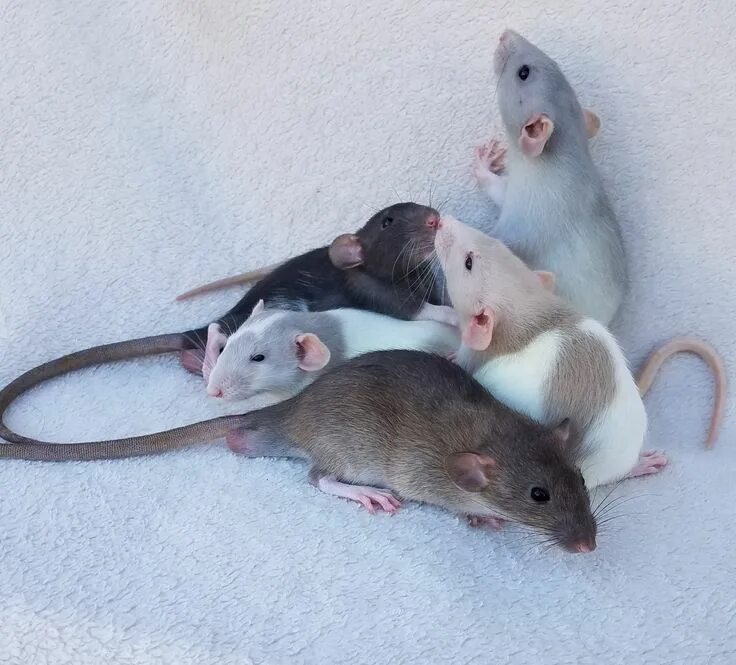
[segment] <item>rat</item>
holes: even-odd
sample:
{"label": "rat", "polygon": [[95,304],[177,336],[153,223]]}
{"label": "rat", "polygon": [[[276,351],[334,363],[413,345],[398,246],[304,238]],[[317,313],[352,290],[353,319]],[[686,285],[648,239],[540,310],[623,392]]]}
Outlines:
{"label": "rat", "polygon": [[417,351],[397,350],[368,353],[350,360],[321,376],[296,397],[248,414],[245,425],[231,432],[226,439],[231,450],[249,456],[271,456],[305,458],[311,463],[310,482],[324,492],[358,502],[372,512],[379,510],[394,513],[405,499],[432,504],[467,517],[472,525],[486,524],[493,527],[506,520],[517,521],[550,537],[569,552],[590,552],[596,548],[596,525],[585,484],[570,452],[576,449],[574,432],[566,422],[549,429],[503,405],[457,365],[439,356]]}
{"label": "rat", "polygon": [[433,208],[412,203],[399,203],[379,211],[355,234],[341,234],[329,246],[316,249],[287,261],[258,281],[228,313],[204,329],[189,332],[190,337],[206,338],[204,353],[199,349],[182,356],[184,367],[208,379],[207,370],[213,366],[230,333],[235,331],[248,317],[258,301],[262,299],[270,306],[300,311],[319,311],[344,307],[364,309],[406,320],[412,319],[433,320],[455,325],[457,320],[451,307],[441,304],[444,293],[434,270],[433,257],[434,227],[439,219],[439,213]]}
{"label": "rat", "polygon": [[597,133],[601,121],[593,112],[582,108],[571,86],[555,61],[514,31],[506,30],[501,36],[494,57],[498,102],[508,141],[507,149],[496,139],[476,150],[474,173],[481,188],[501,211],[491,232],[533,269],[549,271],[555,274],[557,291],[580,312],[608,326],[614,318],[622,302],[627,286],[627,264],[619,224],[589,150],[588,139]]}
{"label": "rat", "polygon": [[407,202],[392,205],[374,214],[358,232],[339,236],[328,246],[315,249],[289,260],[257,282],[229,312],[207,327],[179,333],[159,335],[99,346],[73,353],[30,370],[0,391],[0,436],[10,441],[22,441],[26,439],[8,428],[2,419],[9,405],[26,390],[52,377],[95,364],[167,352],[179,352],[184,366],[191,371],[200,373],[212,367],[227,339],[227,333],[234,331],[246,320],[260,299],[270,307],[316,311],[346,307],[370,310],[402,319],[436,320],[455,325],[457,320],[451,307],[441,304],[445,294],[434,271],[434,229],[440,214],[431,207]]}
{"label": "rat", "polygon": [[231,450],[245,455],[302,458],[311,461],[310,481],[324,492],[358,502],[371,511],[396,512],[403,498],[436,505],[468,518],[470,525],[496,527],[508,519],[532,528],[571,552],[586,553],[596,549],[596,523],[583,477],[575,465],[576,431],[566,421],[551,429],[504,406],[458,366],[439,356],[419,351],[393,350],[360,355],[322,374],[302,392],[283,402],[246,414],[221,417],[156,434],[88,443],[50,443],[29,439],[0,446],[0,457],[50,461],[108,459],[162,452],[225,436]]}
{"label": "rat", "polygon": [[453,354],[461,344],[457,327],[431,321],[404,321],[369,311],[346,308],[317,312],[299,312],[267,308],[261,299],[243,325],[230,336],[209,375],[207,394],[227,400],[244,400],[259,395],[268,395],[271,399],[283,400],[299,392],[322,373],[348,359],[367,352],[386,349],[416,349],[448,356]]}
{"label": "rat", "polygon": [[[543,424],[553,425],[567,418],[581,432],[580,465],[588,488],[625,478],[658,473],[668,462],[662,453],[648,452],[640,456],[648,423],[641,395],[650,385],[657,370],[668,357],[681,349],[681,339],[664,347],[644,368],[640,385],[633,379],[623,354],[613,335],[599,322],[576,311],[567,301],[543,286],[536,275],[505,244],[448,216],[441,219],[435,237],[437,255],[444,272],[447,289],[461,322],[462,342],[456,361],[501,401]],[[708,349],[703,358],[716,370],[716,402],[708,442],[712,444],[718,430],[724,404],[725,373],[721,359],[707,344],[687,350]]]}

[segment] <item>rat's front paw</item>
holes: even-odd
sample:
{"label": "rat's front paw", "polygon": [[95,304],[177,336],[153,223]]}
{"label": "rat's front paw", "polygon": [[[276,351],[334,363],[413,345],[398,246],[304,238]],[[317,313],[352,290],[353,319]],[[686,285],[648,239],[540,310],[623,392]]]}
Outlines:
{"label": "rat's front paw", "polygon": [[474,172],[476,178],[480,184],[485,184],[494,176],[501,175],[505,169],[505,158],[507,150],[495,137],[485,144],[475,149]]}

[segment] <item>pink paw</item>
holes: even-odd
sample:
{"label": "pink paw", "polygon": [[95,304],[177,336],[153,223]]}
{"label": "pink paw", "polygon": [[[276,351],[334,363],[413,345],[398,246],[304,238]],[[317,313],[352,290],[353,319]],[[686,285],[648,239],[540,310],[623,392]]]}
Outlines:
{"label": "pink paw", "polygon": [[456,363],[457,359],[457,352],[450,352],[445,356],[447,360],[448,360],[453,363]]}
{"label": "pink paw", "polygon": [[487,528],[496,531],[500,530],[505,526],[506,522],[503,518],[491,515],[492,516],[468,515],[467,520],[470,527],[477,528]]}
{"label": "pink paw", "polygon": [[186,370],[194,374],[201,376],[204,362],[204,352],[200,350],[185,350],[180,353],[180,363]]}
{"label": "pink paw", "polygon": [[360,503],[364,507],[373,515],[377,511],[383,511],[393,515],[401,506],[401,501],[389,490],[367,486],[360,486],[342,482],[331,476],[322,476],[316,482],[317,487],[324,492]]}
{"label": "pink paw", "polygon": [[658,451],[646,451],[641,454],[638,464],[631,470],[627,477],[632,478],[655,474],[661,471],[668,465],[668,459],[664,454]]}
{"label": "pink paw", "polygon": [[225,438],[228,448],[233,452],[237,454],[245,454],[250,452],[250,443],[248,439],[248,431],[238,429],[228,432]]}
{"label": "pink paw", "polygon": [[478,180],[482,182],[488,178],[488,174],[500,175],[505,169],[505,158],[507,149],[501,146],[500,141],[494,138],[489,141],[485,144],[475,149],[474,172]]}
{"label": "pink paw", "polygon": [[390,491],[371,487],[355,486],[356,493],[353,496],[347,497],[359,503],[368,510],[369,513],[373,514],[377,511],[383,511],[393,515],[401,506],[400,500],[393,495]]}

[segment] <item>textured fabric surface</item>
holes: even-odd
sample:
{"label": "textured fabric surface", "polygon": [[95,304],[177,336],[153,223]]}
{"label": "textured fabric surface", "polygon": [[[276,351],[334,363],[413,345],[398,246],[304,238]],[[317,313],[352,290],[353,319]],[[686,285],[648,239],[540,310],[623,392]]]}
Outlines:
{"label": "textured fabric surface", "polygon": [[[631,295],[615,330],[635,368],[656,344],[677,333],[696,333],[716,343],[732,369],[735,358],[734,159],[736,4],[727,0],[705,3],[588,0],[584,2],[326,2],[121,0],[115,3],[5,0],[0,13],[0,379],[3,383],[41,361],[93,344],[189,327],[222,312],[239,297],[238,289],[179,305],[172,298],[187,287],[298,253],[361,225],[372,211],[401,198],[446,200],[444,209],[481,227],[495,214],[473,187],[471,147],[499,128],[490,64],[502,28],[513,26],[558,59],[585,104],[599,111],[604,125],[592,148],[624,228],[632,269]],[[669,364],[646,401],[651,419],[650,446],[667,450],[673,463],[662,476],[620,485],[618,519],[603,526],[597,552],[586,557],[545,550],[514,528],[498,535],[470,530],[455,516],[413,504],[393,518],[373,516],[309,487],[302,464],[235,458],[219,443],[155,459],[58,465],[2,461],[0,471],[0,663],[531,663],[736,663],[733,507],[736,499],[733,397],[729,400],[724,431],[714,452],[702,450],[712,391],[708,374],[697,360],[684,357]],[[18,430],[55,440],[141,433],[222,412],[171,358],[161,358],[88,371],[48,384],[14,406],[9,420]]]}

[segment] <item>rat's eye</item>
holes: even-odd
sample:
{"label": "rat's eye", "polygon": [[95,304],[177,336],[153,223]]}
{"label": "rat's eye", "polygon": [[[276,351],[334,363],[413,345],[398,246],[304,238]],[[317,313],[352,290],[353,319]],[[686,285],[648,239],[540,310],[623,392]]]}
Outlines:
{"label": "rat's eye", "polygon": [[531,490],[531,497],[534,501],[539,502],[548,502],[550,499],[550,495],[547,489],[537,487],[533,487]]}
{"label": "rat's eye", "polygon": [[471,271],[473,266],[473,257],[472,253],[468,253],[466,256],[465,263],[464,262],[465,268],[469,271]]}
{"label": "rat's eye", "polygon": [[523,81],[527,79],[529,75],[530,71],[529,67],[526,65],[522,65],[519,69],[517,73],[518,77]]}
{"label": "rat's eye", "polygon": [[394,219],[391,217],[387,217],[383,219],[382,224],[382,228],[384,229],[391,225],[393,223]]}
{"label": "rat's eye", "polygon": [[257,355],[252,355],[250,358],[251,361],[256,362],[261,362],[265,360],[265,356],[262,354],[255,354]]}

